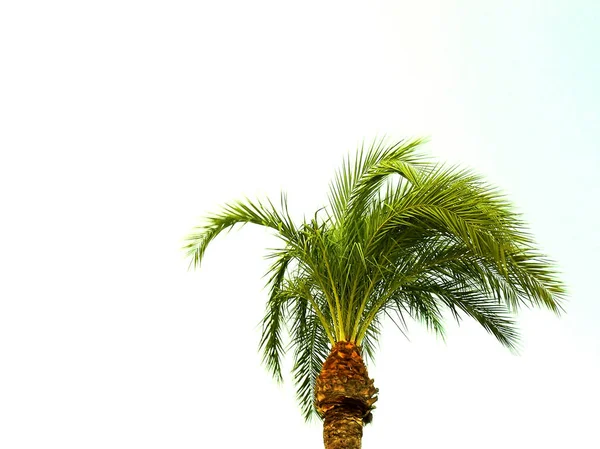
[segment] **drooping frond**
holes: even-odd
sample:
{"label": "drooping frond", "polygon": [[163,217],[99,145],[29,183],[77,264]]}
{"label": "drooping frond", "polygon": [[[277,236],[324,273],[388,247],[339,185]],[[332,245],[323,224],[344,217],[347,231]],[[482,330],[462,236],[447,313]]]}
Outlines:
{"label": "drooping frond", "polygon": [[187,237],[184,249],[191,260],[192,268],[199,268],[206,249],[209,243],[222,232],[238,224],[245,224],[250,223],[270,228],[277,232],[285,240],[294,240],[296,236],[296,229],[287,211],[287,203],[286,198],[283,194],[281,199],[282,211],[278,212],[269,200],[266,205],[259,201],[254,202],[249,200],[239,201],[225,205],[220,213],[208,216],[204,225],[198,227]]}
{"label": "drooping frond", "polygon": [[307,301],[300,299],[294,308],[291,319],[291,346],[295,348],[294,355],[294,364],[292,372],[297,391],[297,398],[302,410],[303,416],[307,421],[318,415],[315,409],[315,383],[330,349],[329,341],[321,325],[318,317],[311,308]]}
{"label": "drooping frond", "polygon": [[291,255],[286,250],[272,252],[269,257],[274,258],[275,262],[270,266],[268,284],[270,288],[270,292],[265,315],[262,321],[262,337],[260,343],[259,348],[263,353],[263,362],[267,368],[278,382],[282,382],[281,361],[284,354],[284,345],[282,339],[286,318],[286,314],[287,304],[293,297],[282,287],[285,279],[285,275],[291,260]]}

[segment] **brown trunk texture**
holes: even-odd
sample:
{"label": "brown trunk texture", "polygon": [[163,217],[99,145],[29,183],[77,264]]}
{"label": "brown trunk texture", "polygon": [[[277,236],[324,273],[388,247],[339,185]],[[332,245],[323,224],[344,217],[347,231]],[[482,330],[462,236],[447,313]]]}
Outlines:
{"label": "brown trunk texture", "polygon": [[315,390],[317,412],[324,418],[324,444],[326,449],[360,449],[363,425],[370,419],[370,414],[374,403],[377,399],[376,394],[378,390],[373,385],[373,380],[369,378],[366,367],[360,353],[358,346],[351,342],[342,341],[335,344],[323,365],[321,372],[316,381]]}

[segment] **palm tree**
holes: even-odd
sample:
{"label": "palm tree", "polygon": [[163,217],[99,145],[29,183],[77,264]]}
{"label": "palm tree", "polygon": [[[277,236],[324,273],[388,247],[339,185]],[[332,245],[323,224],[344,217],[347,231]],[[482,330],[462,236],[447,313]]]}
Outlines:
{"label": "palm tree", "polygon": [[[285,195],[281,196],[281,207],[277,208],[270,202],[244,200],[225,205],[221,212],[210,216],[187,239],[185,248],[195,269],[199,266],[208,245],[217,235],[237,224],[251,223],[270,228],[282,241],[281,247],[267,255],[273,262],[268,273],[269,294],[260,345],[265,365],[278,381],[282,381],[281,360],[287,349],[293,350],[294,363],[292,373],[303,415],[307,420],[316,414],[324,420],[324,442],[326,449],[360,448],[363,425],[370,421],[377,391],[368,375],[363,356],[372,360],[384,317],[388,318],[402,330],[409,316],[444,338],[443,314],[448,311],[457,321],[464,315],[474,318],[502,344],[514,351],[519,343],[513,315],[522,305],[545,307],[559,314],[565,291],[549,260],[537,251],[521,220],[501,193],[470,171],[434,164],[417,152],[421,138],[388,145],[381,140],[359,150],[355,159],[346,158],[331,185],[328,205],[298,225],[290,218]],[[289,346],[283,343],[287,332]]]}

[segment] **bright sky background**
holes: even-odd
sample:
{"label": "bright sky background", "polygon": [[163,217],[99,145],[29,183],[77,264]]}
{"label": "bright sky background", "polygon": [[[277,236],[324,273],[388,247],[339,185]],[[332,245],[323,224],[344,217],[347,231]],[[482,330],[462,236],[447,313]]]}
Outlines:
{"label": "bright sky background", "polygon": [[521,314],[523,354],[515,357],[474,324],[452,325],[445,345],[414,323],[407,340],[391,325],[383,335],[376,365],[368,368],[381,392],[373,424],[365,428],[363,448],[598,448],[600,353],[598,266],[600,215],[598,209],[600,69],[600,8],[596,1],[312,1],[160,1],[44,2],[8,0],[0,5],[0,270],[0,448],[202,448],[207,447],[322,448],[320,424],[303,424],[290,382],[279,388],[262,367],[257,349],[264,302],[265,249],[278,243],[270,233],[250,226],[222,236],[209,248],[201,272],[188,272],[181,248],[183,238],[202,217],[230,199],[288,193],[293,215],[311,214],[324,203],[329,182],[344,156],[366,138],[429,135],[432,140],[424,150],[439,159],[473,168],[504,189],[529,222],[541,248],[557,261],[570,291],[566,317],[558,319],[543,310]]}

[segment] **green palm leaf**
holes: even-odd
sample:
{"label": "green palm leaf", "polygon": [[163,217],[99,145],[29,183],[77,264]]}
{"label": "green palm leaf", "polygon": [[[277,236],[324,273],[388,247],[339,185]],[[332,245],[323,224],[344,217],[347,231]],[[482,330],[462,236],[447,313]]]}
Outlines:
{"label": "green palm leaf", "polygon": [[325,334],[317,316],[311,309],[307,301],[298,300],[292,317],[291,336],[291,345],[295,348],[293,369],[292,373],[297,390],[297,397],[302,409],[302,414],[307,421],[317,415],[314,406],[315,381],[328,354],[330,349],[328,338]]}

